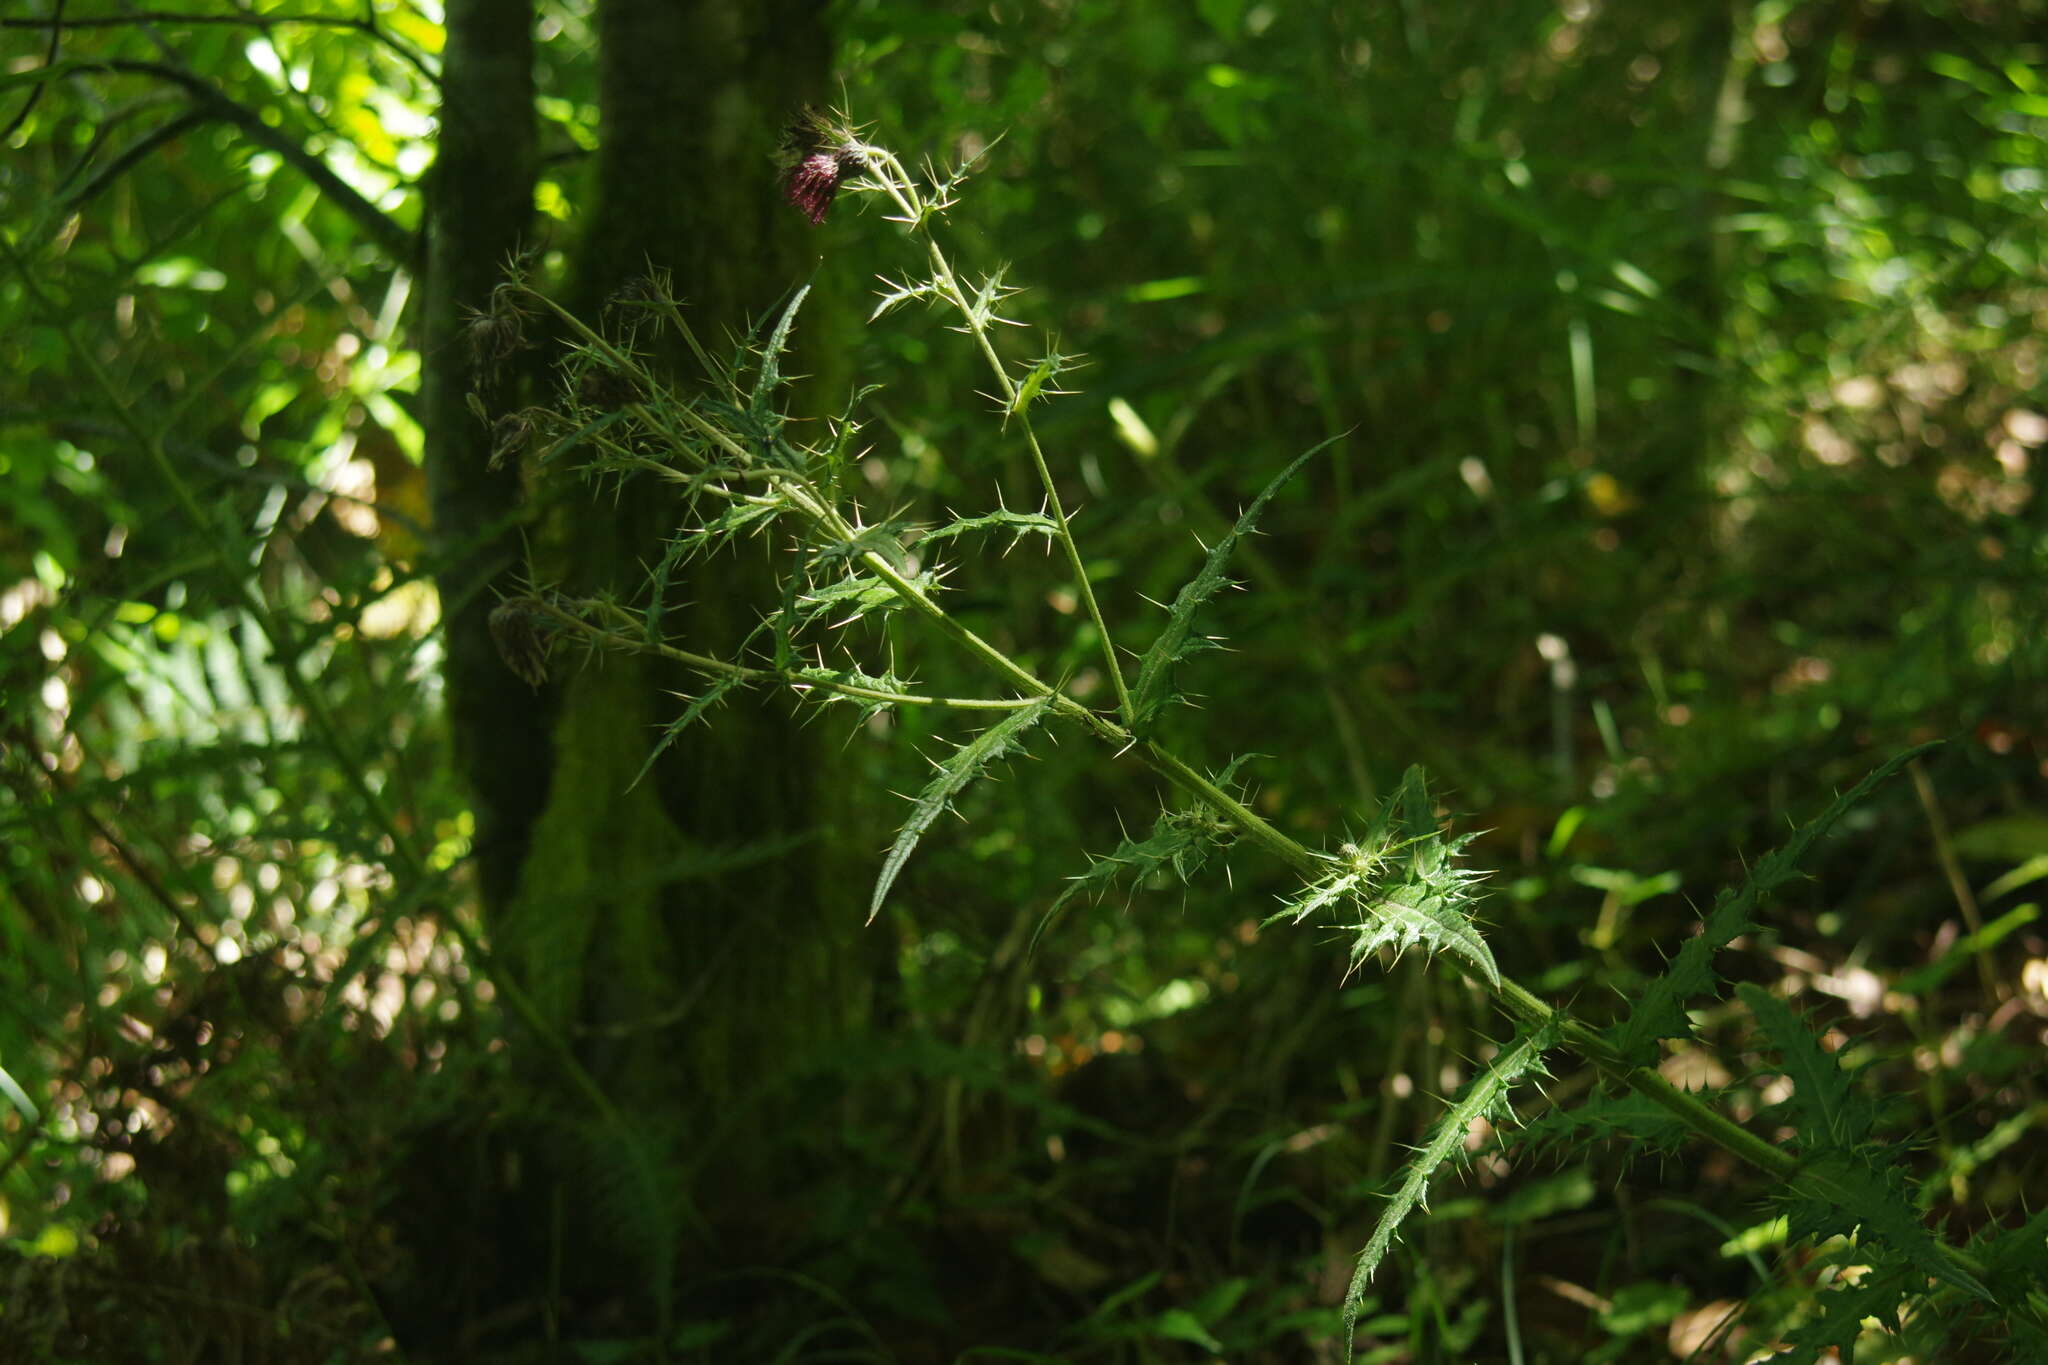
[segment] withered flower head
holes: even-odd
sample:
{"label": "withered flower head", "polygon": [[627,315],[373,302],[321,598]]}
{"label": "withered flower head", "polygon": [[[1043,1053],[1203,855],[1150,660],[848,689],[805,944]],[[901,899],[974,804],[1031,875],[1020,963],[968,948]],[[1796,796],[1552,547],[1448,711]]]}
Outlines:
{"label": "withered flower head", "polygon": [[494,608],[489,617],[489,628],[502,659],[509,670],[537,689],[547,680],[547,658],[553,641],[561,628],[560,623],[546,611],[539,598],[525,596],[506,599]]}
{"label": "withered flower head", "polygon": [[842,184],[861,167],[858,155],[851,149],[852,131],[814,110],[806,109],[784,132],[781,155],[787,166],[784,188],[787,201],[805,213],[814,226],[823,223]]}
{"label": "withered flower head", "polygon": [[646,398],[637,382],[630,376],[602,365],[592,365],[578,377],[575,392],[576,400],[586,406],[602,411],[616,411]]}
{"label": "withered flower head", "polygon": [[652,269],[627,280],[606,299],[606,313],[664,302],[672,299],[670,271],[664,269]]}
{"label": "withered flower head", "polygon": [[492,426],[492,449],[488,464],[489,469],[497,470],[509,459],[517,457],[531,441],[537,427],[532,409],[502,415]]}

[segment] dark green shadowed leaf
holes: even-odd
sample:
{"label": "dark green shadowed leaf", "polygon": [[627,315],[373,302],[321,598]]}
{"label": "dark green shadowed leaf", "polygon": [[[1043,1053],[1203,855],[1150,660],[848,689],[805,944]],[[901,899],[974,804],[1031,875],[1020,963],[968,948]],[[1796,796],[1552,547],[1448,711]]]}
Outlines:
{"label": "dark green shadowed leaf", "polygon": [[939,766],[936,775],[915,800],[910,818],[905,822],[885,858],[872,895],[868,919],[871,923],[886,901],[890,889],[925,831],[964,789],[994,761],[1018,749],[1021,736],[1040,722],[1056,700],[1050,693],[1029,706],[1018,710],[976,735]]}
{"label": "dark green shadowed leaf", "polygon": [[1558,1044],[1559,1028],[1553,1023],[1521,1035],[1466,1086],[1414,1155],[1359,1257],[1343,1303],[1345,1355],[1348,1360],[1366,1289],[1387,1254],[1403,1221],[1418,1208],[1425,1208],[1429,1184],[1437,1171],[1463,1154],[1466,1134],[1472,1123],[1484,1118],[1497,1127],[1513,1119],[1507,1101],[1511,1088],[1532,1077],[1549,1075],[1541,1060],[1544,1052]]}
{"label": "dark green shadowed leaf", "polygon": [[1867,1137],[1878,1116],[1873,1106],[1856,1093],[1849,1076],[1801,1019],[1784,1001],[1750,982],[1737,985],[1737,993],[1772,1044],[1794,1089],[1789,1103],[1800,1120],[1800,1129],[1807,1143],[1823,1142],[1833,1146],[1849,1147]]}
{"label": "dark green shadowed leaf", "polygon": [[1266,486],[1227,534],[1211,547],[1199,573],[1181,589],[1169,609],[1169,620],[1142,659],[1132,694],[1132,722],[1135,729],[1149,726],[1173,695],[1172,675],[1175,664],[1213,645],[1194,633],[1194,616],[1213,596],[1231,583],[1226,573],[1227,560],[1240,539],[1252,532],[1270,500],[1286,485],[1308,460],[1344,436],[1327,439],[1302,454]]}
{"label": "dark green shadowed leaf", "polygon": [[1759,861],[1742,886],[1723,893],[1708,916],[1702,932],[1687,939],[1662,975],[1648,982],[1630,1016],[1607,1032],[1611,1045],[1630,1066],[1654,1066],[1660,1039],[1690,1037],[1690,1027],[1684,1013],[1687,1000],[1713,989],[1718,979],[1711,964],[1713,954],[1756,926],[1752,916],[1765,898],[1798,876],[1799,864],[1843,815],[1907,762],[1934,746],[1923,745],[1894,756],[1837,799],[1822,814],[1798,830],[1788,843]]}
{"label": "dark green shadowed leaf", "polygon": [[660,739],[652,748],[628,788],[635,787],[643,780],[665,750],[692,724],[701,719],[730,693],[745,685],[740,675],[730,674],[715,679],[705,690],[692,700],[682,714],[666,726]]}

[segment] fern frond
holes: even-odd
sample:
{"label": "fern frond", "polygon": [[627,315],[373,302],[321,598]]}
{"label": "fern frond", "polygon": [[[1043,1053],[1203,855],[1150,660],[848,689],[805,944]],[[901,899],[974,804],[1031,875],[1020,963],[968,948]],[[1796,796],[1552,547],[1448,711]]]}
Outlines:
{"label": "fern frond", "polygon": [[1041,721],[1056,700],[1050,693],[1030,706],[1018,710],[976,735],[939,766],[936,775],[915,800],[911,814],[886,855],[872,895],[868,920],[871,924],[885,902],[891,887],[924,833],[957,796],[994,761],[1018,749],[1021,736]]}

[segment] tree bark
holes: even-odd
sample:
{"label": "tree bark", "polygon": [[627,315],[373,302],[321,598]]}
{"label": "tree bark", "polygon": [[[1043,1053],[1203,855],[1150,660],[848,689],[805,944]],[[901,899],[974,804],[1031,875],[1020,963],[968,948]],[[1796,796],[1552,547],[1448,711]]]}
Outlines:
{"label": "tree bark", "polygon": [[[450,719],[479,810],[475,860],[498,967],[515,975],[550,1028],[570,1041],[634,1131],[606,1139],[612,1147],[643,1143],[639,1164],[683,1185],[672,1215],[686,1206],[716,1229],[757,1214],[770,1157],[759,1135],[794,1098],[786,1082],[792,1060],[857,1024],[866,1006],[868,969],[857,915],[832,915],[812,870],[820,857],[813,739],[778,696],[740,696],[674,744],[644,781],[634,782],[650,749],[702,680],[636,655],[557,660],[558,674],[537,697],[496,658],[485,622],[500,590],[514,585],[517,472],[489,469],[489,431],[466,407],[480,376],[460,331],[464,310],[484,311],[529,218],[535,172],[528,0],[455,0],[449,7],[443,143],[433,199],[426,398],[437,533],[446,547],[475,541],[440,573],[448,624]],[[600,137],[585,233],[572,258],[568,306],[596,327],[622,285],[664,269],[693,326],[715,355],[799,280],[807,225],[781,198],[772,154],[787,118],[823,93],[830,47],[819,0],[601,0],[596,11]],[[533,488],[523,537],[536,583],[644,604],[647,575],[685,513],[664,486],[638,481],[615,497],[562,471]],[[695,566],[666,603],[664,631],[705,652],[731,653],[775,600],[767,564],[757,551]],[[600,1263],[603,1217],[562,1224],[560,1253]],[[588,1200],[568,1163],[533,1161],[571,1207]],[[751,861],[715,881],[700,874],[706,855],[752,850]],[[656,351],[684,390],[693,379],[675,354]],[[493,415],[526,401],[507,391],[490,399]],[[673,1255],[662,1253],[655,1272],[674,1275]]]}
{"label": "tree bark", "polygon": [[476,825],[472,851],[486,913],[508,901],[550,781],[549,702],[506,671],[490,636],[487,617],[501,595],[516,589],[519,546],[510,524],[521,502],[517,464],[491,469],[491,433],[467,405],[483,376],[464,331],[467,319],[485,311],[531,221],[537,167],[531,0],[450,0],[447,10],[438,154],[428,186],[428,237],[423,295],[423,422],[444,625],[447,704],[457,761],[471,789]]}

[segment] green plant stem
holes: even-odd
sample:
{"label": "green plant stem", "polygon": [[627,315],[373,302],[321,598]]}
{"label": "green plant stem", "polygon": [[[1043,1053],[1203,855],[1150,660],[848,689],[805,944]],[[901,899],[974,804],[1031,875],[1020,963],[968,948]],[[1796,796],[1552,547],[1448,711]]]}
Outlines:
{"label": "green plant stem", "polygon": [[[1526,1025],[1558,1024],[1564,1044],[1590,1062],[1603,1073],[1667,1111],[1691,1131],[1786,1184],[1810,1178],[1794,1155],[1761,1139],[1650,1069],[1622,1063],[1594,1029],[1550,1005],[1508,976],[1493,983],[1463,959],[1447,957],[1453,965],[1481,988],[1491,990],[1499,1007]],[[1141,759],[1184,793],[1212,806],[1245,837],[1306,878],[1321,877],[1330,861],[1291,838],[1161,744],[1148,740],[1137,745]],[[1040,697],[1055,690],[999,650],[967,631],[878,556],[870,555],[870,565],[916,608],[1018,683]],[[1127,729],[1062,695],[1060,712],[1082,719],[1105,740],[1125,749],[1137,742]],[[1980,1260],[1937,1241],[1938,1253],[1970,1279],[1982,1280],[1985,1270]]]}
{"label": "green plant stem", "polygon": [[741,679],[748,682],[780,684],[798,692],[815,689],[886,705],[926,706],[966,710],[1016,710],[1035,704],[1036,699],[929,696],[814,676],[794,670],[753,667],[703,655],[599,626],[572,611],[540,597],[532,600],[537,610],[600,647],[620,652],[649,654],[679,662],[698,672]]}
{"label": "green plant stem", "polygon": [[[959,312],[998,382],[1006,411],[1021,420],[1062,548],[1104,648],[1124,724],[1074,699],[959,622],[885,556],[869,549],[858,560],[912,610],[1030,700],[1053,697],[1055,712],[1083,725],[1119,753],[1131,751],[1179,791],[1211,807],[1246,839],[1307,880],[1325,877],[1332,861],[1290,837],[1159,741],[1139,738],[1130,727],[1132,704],[1114,648],[1035,432],[1018,404],[1019,390],[1001,363],[988,332],[928,227],[941,203],[927,203],[891,153],[863,145],[860,149],[878,185],[892,200],[908,230],[924,237],[933,270],[933,291]],[[1449,960],[1469,979],[1490,990],[1498,1006],[1525,1026],[1556,1026],[1563,1045],[1587,1059],[1601,1073],[1650,1100],[1687,1128],[1783,1183],[1814,1181],[1817,1193],[1835,1198],[1791,1153],[1766,1142],[1648,1068],[1627,1066],[1593,1028],[1552,1007],[1511,978],[1487,979],[1475,965],[1454,957]],[[772,482],[787,503],[820,534],[841,545],[857,540],[857,529],[799,473],[776,470]],[[654,651],[703,671],[795,685],[814,685],[780,670],[754,669],[598,630],[608,640]],[[674,405],[694,434],[745,467],[759,468],[752,453],[687,404]],[[637,364],[557,306],[547,301],[607,362],[640,374]],[[1984,1269],[1973,1257],[1938,1243],[1949,1265],[1967,1279],[1980,1280]],[[1013,706],[1021,703],[905,697],[914,704]],[[832,689],[886,703],[900,700],[883,690],[843,686]],[[646,413],[652,427],[674,436],[667,424]]]}
{"label": "green plant stem", "polygon": [[994,347],[986,322],[972,307],[930,226],[934,214],[917,193],[914,182],[895,157],[884,149],[863,147],[872,170],[879,171],[884,187],[906,216],[907,230],[923,236],[935,280],[943,297],[958,311],[994,375],[1006,413],[1020,422],[1049,512],[1056,525],[1056,536],[1068,561],[1080,597],[1096,631],[1123,720],[1128,725],[1135,721],[1134,707],[1113,640],[1071,530],[1069,520],[1028,412],[1018,404],[1019,390]]}

